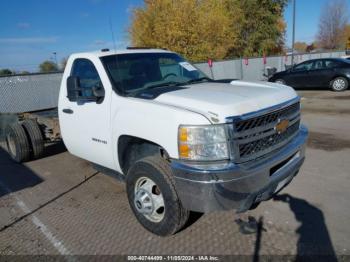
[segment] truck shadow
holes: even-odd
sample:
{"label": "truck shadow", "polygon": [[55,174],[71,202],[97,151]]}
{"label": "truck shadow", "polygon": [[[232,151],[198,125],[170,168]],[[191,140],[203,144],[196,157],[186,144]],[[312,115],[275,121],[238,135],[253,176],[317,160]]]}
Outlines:
{"label": "truck shadow", "polygon": [[337,261],[337,257],[326,225],[324,216],[321,210],[305,200],[294,197],[288,194],[283,194],[281,195],[277,195],[273,197],[273,201],[280,201],[288,204],[295,217],[301,224],[296,232],[299,236],[297,247],[297,254],[298,258],[310,258],[325,261]]}
{"label": "truck shadow", "polygon": [[67,150],[63,142],[55,142],[45,146],[45,148],[44,153],[42,157],[48,157],[62,153],[67,151]]}
{"label": "truck shadow", "polygon": [[183,231],[188,228],[199,220],[204,214],[199,212],[190,211],[189,217],[188,220],[184,226],[178,233]]}
{"label": "truck shadow", "polygon": [[12,192],[16,192],[29,187],[32,187],[44,181],[43,179],[27,167],[21,164],[15,163],[4,149],[0,147],[0,198]]}

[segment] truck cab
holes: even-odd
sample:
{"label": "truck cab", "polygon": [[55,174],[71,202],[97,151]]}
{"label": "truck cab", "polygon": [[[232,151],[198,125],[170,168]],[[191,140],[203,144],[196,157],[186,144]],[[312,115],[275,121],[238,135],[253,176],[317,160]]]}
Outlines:
{"label": "truck cab", "polygon": [[185,225],[191,211],[204,212],[235,209],[239,212],[244,212],[261,201],[266,200],[286,186],[297,174],[304,160],[307,129],[300,124],[300,99],[292,88],[281,84],[260,82],[253,83],[236,80],[214,80],[209,78],[197,68],[174,52],[158,49],[129,49],[117,51],[103,51],[73,54],[68,60],[61,84],[58,110],[62,138],[69,152],[119,176],[126,182],[126,189],[130,206],[138,220],[149,231],[163,236],[175,233]]}

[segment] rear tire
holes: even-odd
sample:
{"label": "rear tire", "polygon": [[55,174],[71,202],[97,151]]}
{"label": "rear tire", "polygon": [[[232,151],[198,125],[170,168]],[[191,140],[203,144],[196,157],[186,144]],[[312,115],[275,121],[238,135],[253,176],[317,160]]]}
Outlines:
{"label": "rear tire", "polygon": [[[182,206],[175,188],[175,184],[169,164],[165,160],[158,156],[149,156],[138,161],[129,169],[126,179],[126,184],[128,199],[132,210],[140,224],[149,231],[157,235],[166,236],[174,234],[182,228],[186,223],[189,217],[189,211]],[[161,198],[163,207],[158,204]]]}
{"label": "rear tire", "polygon": [[339,92],[344,91],[348,88],[348,84],[349,84],[347,79],[343,77],[338,77],[336,78],[330,82],[331,89],[336,92]]}
{"label": "rear tire", "polygon": [[6,142],[9,155],[10,155],[13,160],[19,163],[27,161],[30,159],[30,145],[25,131],[23,127],[20,123],[16,123],[11,125],[10,125],[7,130],[6,138]]}
{"label": "rear tire", "polygon": [[39,126],[37,122],[35,120],[29,119],[31,120],[25,120],[22,124],[25,129],[26,130],[29,137],[30,142],[32,151],[32,155],[34,159],[38,159],[39,158],[43,155],[44,149],[44,139]]}

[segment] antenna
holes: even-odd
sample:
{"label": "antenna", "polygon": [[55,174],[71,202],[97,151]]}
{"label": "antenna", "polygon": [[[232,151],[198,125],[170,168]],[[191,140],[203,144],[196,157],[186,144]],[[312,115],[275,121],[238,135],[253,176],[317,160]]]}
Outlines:
{"label": "antenna", "polygon": [[118,64],[118,58],[116,46],[116,42],[115,40],[113,28],[111,17],[109,15],[109,22],[111,34],[113,43],[113,47],[115,52],[114,56],[115,56],[116,69],[118,76],[118,77],[120,80],[120,84],[122,91],[123,94],[125,94],[125,91],[121,77]]}
{"label": "antenna", "polygon": [[117,50],[116,49],[116,43],[114,35],[112,21],[111,22],[111,17],[109,17],[109,22],[111,34],[112,35],[113,47],[116,53]]}

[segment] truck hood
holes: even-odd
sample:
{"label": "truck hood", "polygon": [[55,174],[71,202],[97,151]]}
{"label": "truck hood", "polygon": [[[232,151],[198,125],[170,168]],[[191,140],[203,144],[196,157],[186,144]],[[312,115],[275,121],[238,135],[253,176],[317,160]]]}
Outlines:
{"label": "truck hood", "polygon": [[287,101],[297,97],[296,92],[290,87],[280,84],[264,82],[249,82],[236,80],[229,83],[221,83],[209,82],[187,85],[185,89],[178,90],[162,94],[155,99],[156,102],[192,111],[203,115],[213,123],[225,123],[227,117],[238,116],[249,113],[268,108]]}

